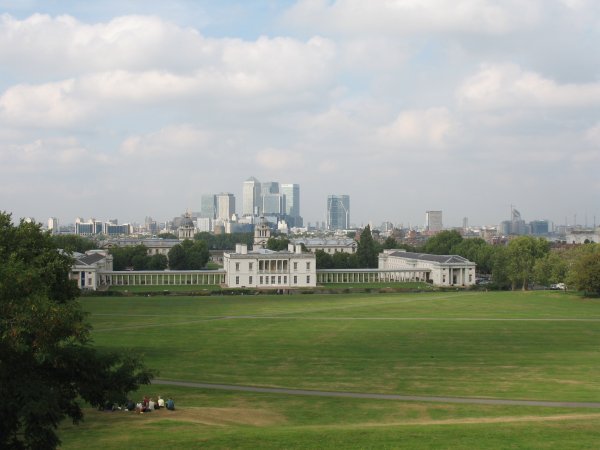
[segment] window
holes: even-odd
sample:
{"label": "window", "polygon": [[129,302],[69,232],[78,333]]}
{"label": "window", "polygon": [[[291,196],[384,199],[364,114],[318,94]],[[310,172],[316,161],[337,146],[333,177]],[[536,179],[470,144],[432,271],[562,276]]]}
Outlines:
{"label": "window", "polygon": [[296,262],[294,262],[294,270],[297,270],[298,263]]}
{"label": "window", "polygon": [[275,284],[275,280],[276,278],[275,276],[271,276],[271,284]]}
{"label": "window", "polygon": [[236,267],[236,271],[239,271],[240,269],[240,264],[241,263],[237,262],[235,267]]}
{"label": "window", "polygon": [[249,276],[249,284],[252,284],[253,282],[253,277],[251,276]]}
{"label": "window", "polygon": [[469,282],[472,282],[472,274],[469,274]]}
{"label": "window", "polygon": [[284,284],[287,284],[287,276],[284,276]]}
{"label": "window", "polygon": [[263,282],[263,276],[260,276],[259,279],[259,284],[261,284],[262,286]]}
{"label": "window", "polygon": [[310,284],[310,275],[307,275],[306,279],[306,283],[309,284]]}
{"label": "window", "polygon": [[251,262],[249,262],[249,269],[250,271],[253,270],[253,263]]}
{"label": "window", "polygon": [[278,276],[278,284],[281,284],[281,276]]}
{"label": "window", "polygon": [[239,276],[236,276],[235,283],[237,285],[239,285]]}
{"label": "window", "polygon": [[310,262],[307,262],[306,265],[306,269],[309,270],[310,270]]}
{"label": "window", "polygon": [[267,284],[268,286],[269,282],[269,276],[265,276],[265,284]]}
{"label": "window", "polygon": [[294,276],[294,284],[297,284],[297,276]]}

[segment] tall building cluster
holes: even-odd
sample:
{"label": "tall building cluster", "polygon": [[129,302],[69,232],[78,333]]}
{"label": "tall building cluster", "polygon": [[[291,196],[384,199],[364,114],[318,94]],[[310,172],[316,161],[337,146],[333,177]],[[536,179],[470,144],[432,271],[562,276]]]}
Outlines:
{"label": "tall building cluster", "polygon": [[300,214],[300,189],[299,184],[289,183],[281,183],[272,181],[266,182],[261,182],[253,176],[243,182],[243,191],[242,195],[243,199],[242,214],[247,217],[270,216],[285,220],[288,226],[293,227],[303,227],[303,220]]}

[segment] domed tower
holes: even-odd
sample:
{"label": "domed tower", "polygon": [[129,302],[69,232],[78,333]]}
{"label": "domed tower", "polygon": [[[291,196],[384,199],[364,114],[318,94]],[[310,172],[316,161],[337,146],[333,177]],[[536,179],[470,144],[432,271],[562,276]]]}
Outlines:
{"label": "domed tower", "polygon": [[271,231],[268,224],[267,220],[263,217],[261,217],[258,224],[256,224],[254,232],[254,248],[266,248],[267,242],[271,235]]}
{"label": "domed tower", "polygon": [[189,212],[186,212],[184,216],[178,229],[178,238],[181,240],[189,239],[193,239],[196,230],[193,221]]}

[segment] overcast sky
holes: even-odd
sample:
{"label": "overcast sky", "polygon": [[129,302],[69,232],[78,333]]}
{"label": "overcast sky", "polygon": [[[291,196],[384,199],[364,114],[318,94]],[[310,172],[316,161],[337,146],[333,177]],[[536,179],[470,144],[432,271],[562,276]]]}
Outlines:
{"label": "overcast sky", "polygon": [[0,0],[0,208],[18,217],[32,216],[43,222],[52,215],[68,224],[78,216],[141,222],[147,214],[160,221],[200,207],[201,193],[234,192],[240,213],[242,183],[247,177],[301,184],[301,213],[307,221],[325,220],[327,194],[350,194],[352,222],[358,225],[388,220],[405,226],[423,224],[426,210],[443,210],[444,226],[461,226],[463,216],[472,224],[496,224],[509,218],[511,204],[517,206],[525,220],[548,219],[558,223],[600,223],[600,4],[598,0],[420,0],[180,1],[116,0],[103,2]]}

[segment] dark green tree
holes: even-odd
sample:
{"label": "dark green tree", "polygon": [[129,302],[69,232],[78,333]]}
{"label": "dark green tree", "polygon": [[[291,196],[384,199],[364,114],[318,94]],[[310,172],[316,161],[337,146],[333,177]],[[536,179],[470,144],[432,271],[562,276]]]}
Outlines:
{"label": "dark green tree", "polygon": [[393,236],[388,236],[385,240],[382,246],[384,250],[385,249],[398,249],[398,242],[395,240]]}
{"label": "dark green tree", "polygon": [[457,244],[450,249],[450,254],[456,254],[464,257],[477,264],[477,272],[480,273],[490,274],[492,270],[492,266],[493,250],[492,246],[480,238],[472,238],[470,239],[463,239]]}
{"label": "dark green tree", "polygon": [[155,254],[150,257],[148,264],[148,269],[151,270],[165,270],[168,266],[168,260],[166,255],[160,254]]}
{"label": "dark green tree", "polygon": [[128,393],[149,382],[153,372],[146,369],[137,356],[126,353],[101,353],[90,345],[90,327],[85,320],[85,314],[76,299],[79,292],[75,282],[68,279],[73,261],[67,254],[59,252],[49,234],[42,232],[39,225],[21,221],[17,226],[13,225],[10,214],[0,212],[0,399],[0,448],[54,449],[60,444],[56,431],[58,424],[67,417],[78,423],[83,417],[80,402],[85,401],[95,406],[103,405],[106,401],[122,402]]}
{"label": "dark green tree", "polygon": [[136,246],[120,247],[114,247],[110,249],[110,252],[113,257],[113,269],[119,271],[130,269],[139,270],[145,270],[148,266],[150,258],[147,253],[148,250],[146,246],[141,244]]}
{"label": "dark green tree", "polygon": [[267,241],[266,248],[270,250],[279,251],[286,250],[288,249],[288,245],[290,242],[290,240],[284,237],[280,236],[276,237],[270,237]]}
{"label": "dark green tree", "polygon": [[189,240],[185,239],[181,244],[174,245],[169,252],[169,267],[173,270],[198,270],[204,268],[210,257],[208,249],[204,241]]}
{"label": "dark green tree", "polygon": [[182,245],[181,244],[177,244],[170,249],[168,253],[169,268],[173,270],[184,270],[187,268],[186,253]]}
{"label": "dark green tree", "polygon": [[333,260],[331,255],[323,250],[318,249],[320,250],[316,250],[315,254],[316,258],[316,268],[319,269],[328,269],[333,268]]}
{"label": "dark green tree", "polygon": [[357,255],[359,267],[364,268],[376,268],[378,265],[378,253],[377,246],[372,237],[370,227],[368,224],[361,232],[356,255]]}
{"label": "dark green tree", "polygon": [[452,254],[452,248],[462,242],[463,239],[459,232],[455,230],[445,230],[440,232],[428,239],[422,249],[422,252],[439,255],[447,255]]}

